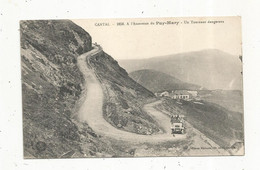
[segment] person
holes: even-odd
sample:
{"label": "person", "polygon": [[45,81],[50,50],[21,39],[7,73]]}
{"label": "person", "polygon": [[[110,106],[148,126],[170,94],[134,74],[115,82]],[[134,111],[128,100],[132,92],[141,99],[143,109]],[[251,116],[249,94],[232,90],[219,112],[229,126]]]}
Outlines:
{"label": "person", "polygon": [[175,122],[174,121],[174,118],[172,114],[171,119],[171,123]]}
{"label": "person", "polygon": [[176,119],[177,120],[179,120],[179,114],[177,114]]}

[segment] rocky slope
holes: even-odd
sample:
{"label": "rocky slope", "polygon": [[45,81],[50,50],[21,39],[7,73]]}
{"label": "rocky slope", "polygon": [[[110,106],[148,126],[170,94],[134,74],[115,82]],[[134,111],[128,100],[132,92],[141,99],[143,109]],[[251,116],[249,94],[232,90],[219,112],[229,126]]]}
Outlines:
{"label": "rocky slope", "polygon": [[104,52],[101,55],[90,58],[89,66],[94,69],[97,76],[102,85],[103,91],[105,94],[105,98],[103,108],[103,113],[106,120],[114,126],[120,129],[136,133],[143,134],[152,134],[158,132],[159,130],[154,121],[150,116],[143,111],[143,104],[150,100],[153,100],[154,94],[139,84],[129,77],[127,72],[122,68],[118,65],[117,61],[110,56]]}
{"label": "rocky slope", "polygon": [[134,79],[135,81],[148,89],[153,92],[157,92],[167,90],[186,89],[193,90],[197,90],[202,89],[204,88],[197,85],[186,83],[174,77],[169,75],[155,70],[149,69],[145,69],[143,70],[138,70],[130,73],[130,77]]}
{"label": "rocky slope", "polygon": [[184,53],[157,57],[147,59],[133,60],[119,60],[119,64],[129,72],[145,69],[151,69],[159,71],[170,75],[178,79],[188,83],[199,85],[208,89],[214,89],[237,90],[242,90],[242,64],[238,56],[233,56],[222,51],[214,49],[209,49],[200,51]]}
{"label": "rocky slope", "polygon": [[80,124],[77,120],[73,119],[73,115],[76,111],[77,102],[81,94],[84,81],[83,77],[76,64],[76,57],[83,53],[92,49],[92,44],[90,35],[82,29],[70,21],[66,20],[52,21],[21,21],[20,25],[21,35],[21,56],[22,78],[23,117],[24,158],[52,158],[78,156],[91,156],[105,148],[106,153],[114,154],[111,148],[96,135],[87,124]]}

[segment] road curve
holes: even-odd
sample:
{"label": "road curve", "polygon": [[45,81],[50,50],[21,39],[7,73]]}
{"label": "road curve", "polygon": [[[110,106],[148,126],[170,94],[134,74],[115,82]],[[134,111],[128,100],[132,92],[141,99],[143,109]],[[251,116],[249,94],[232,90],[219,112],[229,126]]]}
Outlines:
{"label": "road curve", "polygon": [[[129,142],[133,143],[144,143],[144,142],[157,144],[162,142],[182,140],[186,139],[186,135],[177,134],[173,137],[170,129],[171,125],[169,116],[165,113],[154,108],[154,106],[160,103],[161,101],[150,103],[144,106],[144,110],[153,117],[154,120],[158,123],[160,127],[164,129],[165,133],[161,134],[149,135],[142,135],[121,130],[114,127],[110,124],[104,119],[102,110],[103,102],[103,91],[101,86],[94,72],[87,63],[92,56],[99,55],[102,51],[101,47],[94,46],[94,49],[78,57],[78,66],[81,72],[83,73],[85,81],[84,90],[80,99],[81,103],[82,103],[78,112],[78,116],[81,122],[85,122],[98,134],[106,137]],[[223,149],[209,149],[212,147],[218,148],[219,146],[214,142],[209,139],[189,124],[189,128],[193,130],[196,136],[189,140],[193,140],[191,147],[198,147],[205,146],[209,148],[203,149],[190,150],[183,153],[183,155],[189,156],[190,155],[230,155],[227,151]]]}
{"label": "road curve", "polygon": [[98,47],[94,46],[94,49],[90,51],[79,56],[77,60],[78,66],[80,70],[83,74],[85,79],[85,85],[86,93],[84,92],[82,93],[81,100],[83,101],[78,112],[78,116],[80,121],[88,123],[88,124],[97,134],[111,138],[136,143],[144,142],[155,143],[161,142],[178,140],[185,139],[186,135],[176,135],[174,138],[171,134],[170,129],[171,126],[170,123],[170,119],[164,114],[153,107],[156,104],[161,101],[157,101],[153,103],[148,104],[144,107],[145,111],[151,115],[165,131],[165,134],[146,135],[142,135],[121,130],[114,127],[110,124],[104,119],[102,111],[103,99],[103,93],[102,88],[93,70],[88,66],[87,62],[89,62],[89,58],[93,56],[98,55],[103,50]]}

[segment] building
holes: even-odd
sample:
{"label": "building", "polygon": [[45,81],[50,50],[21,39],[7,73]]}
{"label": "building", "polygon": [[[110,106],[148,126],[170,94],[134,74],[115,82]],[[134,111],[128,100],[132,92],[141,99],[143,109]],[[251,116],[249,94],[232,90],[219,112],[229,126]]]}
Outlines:
{"label": "building", "polygon": [[173,91],[172,91],[168,92],[170,91],[157,92],[156,91],[155,96],[160,97],[172,97],[170,98],[175,99],[190,100],[196,98],[198,96],[198,92],[194,90],[193,91],[191,90],[175,90]]}
{"label": "building", "polygon": [[188,100],[191,98],[191,94],[186,91],[188,90],[175,90],[174,92],[173,90],[170,97],[173,99],[177,99]]}
{"label": "building", "polygon": [[162,97],[169,97],[170,95],[171,94],[167,91],[162,92],[159,96]]}

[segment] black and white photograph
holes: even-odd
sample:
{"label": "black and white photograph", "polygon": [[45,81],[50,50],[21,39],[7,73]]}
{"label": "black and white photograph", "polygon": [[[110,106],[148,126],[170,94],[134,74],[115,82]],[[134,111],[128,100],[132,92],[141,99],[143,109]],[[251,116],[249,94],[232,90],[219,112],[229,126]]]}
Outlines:
{"label": "black and white photograph", "polygon": [[241,16],[232,17],[204,17],[160,18],[90,19],[20,20],[20,44],[21,66],[23,149],[24,159],[92,158],[129,157],[176,157],[199,156],[244,156],[244,125],[242,49]]}

